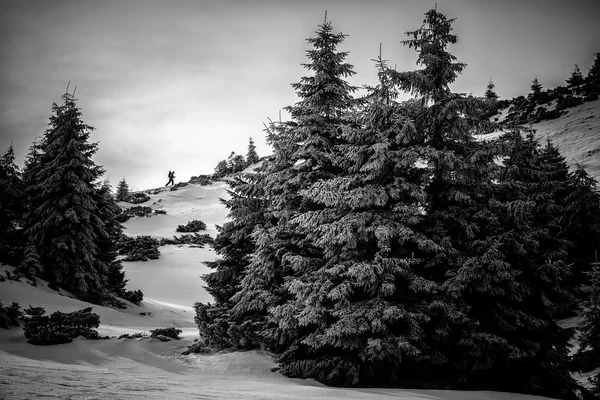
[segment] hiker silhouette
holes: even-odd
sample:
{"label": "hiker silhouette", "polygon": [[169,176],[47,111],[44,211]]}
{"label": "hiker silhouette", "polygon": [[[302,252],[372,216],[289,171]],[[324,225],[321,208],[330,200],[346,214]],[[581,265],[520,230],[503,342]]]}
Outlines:
{"label": "hiker silhouette", "polygon": [[170,184],[174,185],[175,172],[173,171],[169,171],[168,176],[169,180],[165,186],[168,186]]}

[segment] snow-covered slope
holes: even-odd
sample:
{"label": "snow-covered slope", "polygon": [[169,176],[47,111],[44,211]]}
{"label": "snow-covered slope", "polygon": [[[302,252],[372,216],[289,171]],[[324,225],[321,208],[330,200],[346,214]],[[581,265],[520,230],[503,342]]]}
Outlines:
{"label": "snow-covered slope", "polygon": [[[182,340],[163,343],[155,339],[114,339],[97,341],[77,339],[72,343],[52,346],[34,346],[26,343],[22,329],[0,330],[0,399],[33,399],[37,398],[78,399],[303,399],[508,400],[542,399],[538,397],[505,393],[386,389],[356,389],[330,388],[310,380],[289,379],[271,370],[276,366],[269,354],[260,351],[238,352],[222,352],[211,355],[202,354],[182,356],[181,352],[198,337],[192,306],[195,301],[211,301],[199,276],[208,271],[201,261],[214,259],[214,252],[207,248],[201,249],[184,245],[160,247],[161,258],[153,261],[124,263],[130,288],[143,290],[145,297],[141,307],[131,305],[126,311],[92,306],[101,319],[100,334],[114,336],[126,333],[144,332],[161,327],[176,326],[183,330]],[[195,218],[207,222],[207,232],[214,236],[216,232],[214,224],[222,224],[226,219],[227,211],[218,199],[227,196],[225,183],[216,183],[210,186],[189,185],[174,191],[161,189],[143,204],[167,211],[166,215],[133,218],[125,223],[127,235],[149,235],[157,237],[170,237],[176,234],[175,227]],[[15,301],[24,306],[44,306],[49,313],[57,310],[68,312],[91,306],[75,299],[68,293],[53,291],[41,280],[36,289],[25,282],[0,281],[0,300],[5,304]],[[13,267],[1,266],[1,274]]]}
{"label": "snow-covered slope", "polygon": [[566,114],[557,119],[544,121],[531,125],[537,132],[536,134],[542,143],[548,138],[552,140],[558,147],[570,165],[574,166],[577,162],[584,167],[590,175],[600,179],[600,100],[591,101],[575,107],[564,110]]}

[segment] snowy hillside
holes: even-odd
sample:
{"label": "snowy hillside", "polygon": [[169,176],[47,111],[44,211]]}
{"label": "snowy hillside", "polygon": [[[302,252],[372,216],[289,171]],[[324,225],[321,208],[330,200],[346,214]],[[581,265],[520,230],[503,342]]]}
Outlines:
{"label": "snowy hillside", "polygon": [[[202,287],[200,276],[208,271],[201,261],[214,259],[214,253],[206,247],[202,249],[182,245],[161,247],[161,258],[153,261],[124,263],[130,289],[142,289],[146,297],[140,306],[130,305],[126,311],[94,306],[92,311],[100,315],[99,335],[118,336],[126,333],[147,332],[154,328],[174,326],[183,330],[182,340],[165,342],[154,339],[124,339],[94,340],[76,339],[73,343],[50,346],[36,346],[26,343],[22,329],[0,330],[0,399],[70,398],[77,399],[193,399],[201,398],[222,399],[322,399],[507,400],[542,399],[533,396],[488,392],[468,392],[423,390],[330,388],[310,380],[289,379],[271,370],[276,366],[269,354],[258,351],[181,356],[182,351],[199,335],[193,321],[193,302],[209,301],[210,297]],[[216,232],[214,224],[221,224],[226,220],[227,211],[218,199],[226,196],[227,184],[217,182],[210,186],[189,185],[174,191],[161,189],[143,204],[167,211],[166,215],[132,218],[124,224],[128,235],[174,236],[177,225],[198,218],[207,223],[207,232],[214,236]],[[90,305],[73,298],[69,293],[52,291],[43,281],[35,288],[26,283],[7,280],[0,283],[0,300],[5,304],[15,301],[24,306],[43,306],[49,313],[57,310],[68,312],[81,309]],[[13,268],[1,266],[0,273]]]}
{"label": "snowy hillside", "polygon": [[548,137],[556,144],[570,165],[574,165],[576,162],[582,165],[587,170],[590,175],[600,178],[600,100],[596,100],[564,110],[566,114],[557,119],[542,121],[531,126],[537,130],[537,136],[542,144]]}

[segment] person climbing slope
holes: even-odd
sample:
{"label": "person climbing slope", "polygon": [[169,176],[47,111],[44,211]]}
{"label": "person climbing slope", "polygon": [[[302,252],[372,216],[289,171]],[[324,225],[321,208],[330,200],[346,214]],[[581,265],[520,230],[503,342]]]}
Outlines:
{"label": "person climbing slope", "polygon": [[169,171],[168,176],[169,180],[165,186],[168,186],[170,184],[174,185],[174,177],[175,179],[174,171]]}

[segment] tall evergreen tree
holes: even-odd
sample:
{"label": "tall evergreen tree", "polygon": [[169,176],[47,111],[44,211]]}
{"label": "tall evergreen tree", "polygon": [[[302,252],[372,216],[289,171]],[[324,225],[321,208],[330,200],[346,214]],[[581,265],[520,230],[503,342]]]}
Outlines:
{"label": "tall evergreen tree", "polygon": [[124,176],[119,182],[117,188],[116,197],[115,195],[116,201],[122,202],[127,201],[128,201],[130,197],[130,191],[129,186]]}
{"label": "tall evergreen tree", "polygon": [[498,96],[494,90],[495,86],[491,79],[490,80],[486,88],[486,90],[484,96],[487,100],[489,100],[494,101],[498,99]]}
{"label": "tall evergreen tree", "polygon": [[452,32],[453,20],[434,10],[426,12],[422,27],[406,34],[413,38],[402,42],[418,52],[417,64],[424,67],[420,70],[405,72],[390,71],[393,80],[403,90],[417,96],[424,108],[415,119],[416,131],[424,136],[427,151],[423,156],[429,176],[425,189],[427,194],[422,223],[418,230],[438,246],[427,250],[419,249],[415,254],[422,260],[416,270],[430,283],[419,288],[426,301],[430,319],[424,327],[424,340],[430,347],[414,370],[416,375],[436,376],[437,385],[464,385],[467,378],[466,354],[478,352],[476,344],[465,339],[474,328],[467,314],[468,306],[463,304],[460,294],[461,286],[448,279],[456,274],[468,257],[473,257],[484,248],[476,244],[485,238],[486,231],[480,227],[489,214],[485,207],[490,197],[491,171],[495,167],[493,161],[495,148],[475,141],[473,134],[491,130],[491,125],[485,117],[487,105],[485,100],[451,92],[449,85],[454,82],[466,66],[447,50],[448,45],[456,43],[458,38]]}
{"label": "tall evergreen tree", "polygon": [[325,21],[319,28],[315,37],[307,40],[314,47],[306,52],[311,63],[304,64],[313,74],[292,85],[296,91],[299,101],[286,109],[290,114],[293,121],[271,124],[268,139],[274,150],[273,160],[265,165],[265,195],[269,200],[268,219],[276,218],[276,224],[258,229],[255,233],[256,248],[238,293],[233,297],[234,304],[233,311],[237,316],[255,315],[258,321],[255,329],[261,329],[264,344],[275,351],[287,348],[295,341],[297,334],[296,327],[279,324],[281,318],[276,307],[292,297],[284,283],[292,277],[320,267],[323,263],[321,251],[306,239],[305,232],[298,228],[296,218],[311,210],[321,207],[300,193],[315,182],[332,178],[338,170],[332,162],[331,154],[341,139],[341,130],[345,124],[344,115],[354,102],[351,95],[355,89],[344,80],[353,74],[352,66],[345,62],[347,52],[341,52],[336,48],[344,41],[345,35],[334,32],[330,22]]}
{"label": "tall evergreen tree", "polygon": [[195,303],[196,315],[195,320],[206,345],[214,347],[236,347],[251,348],[259,345],[260,339],[253,331],[252,326],[254,322],[253,318],[236,318],[232,315],[231,310],[233,303],[231,299],[237,291],[240,283],[244,277],[246,268],[250,261],[250,257],[255,248],[253,237],[253,232],[256,227],[265,225],[264,211],[267,206],[260,183],[261,175],[256,173],[236,177],[230,181],[229,200],[220,200],[229,210],[229,221],[222,226],[217,227],[219,233],[212,246],[221,259],[204,263],[214,271],[203,276],[207,291],[214,297],[214,303],[205,304]]}
{"label": "tall evergreen tree", "polygon": [[[117,248],[117,244],[123,235],[123,228],[116,218],[120,211],[120,209],[111,193],[111,187],[109,181],[105,180],[100,186],[96,188],[96,198],[98,214],[99,219],[103,222],[103,232],[97,236],[97,245],[99,249],[99,261],[105,265],[104,276],[105,284],[109,291],[120,297],[124,296],[126,292],[126,283],[125,274],[120,260],[117,260],[118,253]],[[113,305],[122,306],[118,300],[113,302]]]}
{"label": "tall evergreen tree", "polygon": [[[588,272],[589,278],[589,283],[585,286],[585,290],[589,298],[583,303],[584,309],[582,314],[583,318],[580,327],[581,334],[580,337],[580,347],[577,355],[585,354],[588,359],[593,361],[589,367],[594,369],[600,367],[600,271],[600,263],[596,260],[592,265],[592,269]],[[600,395],[600,371],[591,379],[594,386],[592,391],[596,396]]]}
{"label": "tall evergreen tree", "polygon": [[597,181],[589,175],[582,166],[578,165],[576,170],[569,176],[567,196],[564,201],[565,207],[561,223],[564,237],[571,242],[572,246],[569,250],[569,261],[572,265],[573,272],[570,283],[573,288],[578,288],[590,281],[587,275],[591,270],[591,266],[596,260],[596,255],[600,250],[600,194],[596,190]]}
{"label": "tall evergreen tree", "polygon": [[67,93],[63,95],[61,105],[53,104],[49,125],[40,144],[33,147],[31,160],[27,165],[26,212],[22,223],[29,243],[36,249],[43,269],[43,277],[52,283],[94,301],[105,299],[117,290],[107,282],[113,270],[114,254],[108,251],[112,228],[110,221],[104,221],[110,214],[105,198],[95,186],[95,182],[103,173],[102,168],[94,163],[92,156],[97,150],[97,144],[89,142],[90,130],[94,129],[83,122],[73,96]]}
{"label": "tall evergreen tree", "polygon": [[575,64],[575,66],[570,78],[566,80],[568,87],[575,87],[580,85],[584,83],[584,79],[582,74],[577,64]]}
{"label": "tall evergreen tree", "polygon": [[589,83],[592,87],[593,92],[600,93],[600,51],[599,53],[595,53],[595,57],[591,66],[585,79],[587,83]]}
{"label": "tall evergreen tree", "polygon": [[414,287],[422,284],[411,267],[419,261],[414,256],[414,251],[436,245],[413,230],[419,223],[425,194],[422,188],[427,172],[414,166],[422,155],[423,138],[417,134],[410,120],[411,107],[398,104],[395,100],[397,94],[387,75],[385,61],[378,58],[380,85],[370,89],[363,106],[352,116],[351,123],[343,127],[341,137],[331,153],[331,161],[336,171],[335,176],[314,182],[300,193],[316,205],[295,216],[297,228],[322,253],[321,264],[303,257],[299,273],[287,281],[286,288],[294,297],[272,311],[282,327],[293,327],[298,337],[280,358],[282,371],[288,375],[315,379],[333,385],[371,385],[403,382],[407,381],[407,360],[416,359],[423,350],[420,323],[428,319]]}
{"label": "tall evergreen tree", "polygon": [[531,93],[530,95],[535,98],[536,98],[540,95],[543,88],[541,84],[539,82],[536,76],[532,82],[532,83],[531,87],[530,85]]}
{"label": "tall evergreen tree", "polygon": [[[498,222],[490,228],[490,240],[485,244],[489,249],[487,262],[496,272],[496,283],[483,276],[478,278],[494,285],[484,293],[475,287],[470,290],[478,296],[469,298],[471,313],[478,322],[475,338],[483,341],[485,350],[474,373],[478,380],[492,389],[573,398],[575,385],[567,369],[569,342],[573,332],[569,329],[563,329],[554,322],[557,305],[570,299],[562,286],[569,273],[569,269],[565,264],[565,242],[559,237],[551,237],[559,231],[556,225],[558,208],[551,193],[545,193],[543,187],[551,175],[552,168],[544,168],[542,153],[531,131],[525,140],[519,129],[514,129],[501,139],[508,144],[509,149],[502,173],[494,187],[495,195],[492,209]],[[477,264],[469,263],[470,273],[475,275]]]}
{"label": "tall evergreen tree", "polygon": [[0,158],[0,262],[4,262],[14,266],[20,262],[20,248],[23,245],[17,225],[23,211],[22,206],[23,188],[23,184],[20,170],[15,163],[14,151],[12,143],[9,148]]}
{"label": "tall evergreen tree", "polygon": [[246,156],[246,160],[247,164],[254,164],[258,162],[260,158],[259,157],[252,137],[249,138],[248,151]]}
{"label": "tall evergreen tree", "polygon": [[495,86],[491,79],[489,80],[484,96],[488,104],[488,112],[483,115],[487,118],[494,116],[493,115],[497,114],[498,110],[498,96],[494,90]]}

